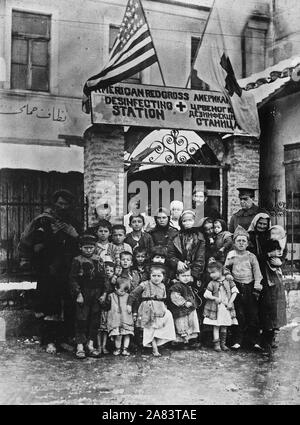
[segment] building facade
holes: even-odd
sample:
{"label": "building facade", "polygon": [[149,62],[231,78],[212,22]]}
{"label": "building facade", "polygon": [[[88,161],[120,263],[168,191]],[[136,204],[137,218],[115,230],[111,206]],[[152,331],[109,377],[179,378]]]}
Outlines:
{"label": "building facade", "polygon": [[[297,93],[289,93],[286,106],[283,99],[274,100],[275,104],[267,103],[272,100],[267,93],[260,109],[262,136],[260,141],[247,137],[214,133],[164,129],[164,134],[159,129],[92,124],[90,116],[81,111],[82,88],[87,78],[99,72],[106,62],[123,17],[127,0],[89,0],[85,2],[66,0],[46,2],[39,0],[3,0],[0,4],[0,55],[1,61],[0,104],[1,148],[5,155],[5,146],[15,146],[16,152],[34,145],[39,147],[39,151],[59,148],[65,163],[70,162],[69,171],[81,171],[74,168],[74,149],[84,172],[84,191],[89,203],[89,222],[95,221],[95,210],[110,214],[112,221],[120,221],[127,210],[129,198],[134,192],[138,181],[151,193],[151,181],[171,183],[174,179],[181,184],[181,198],[188,203],[196,182],[202,182],[208,191],[210,205],[219,209],[226,221],[239,207],[237,187],[247,185],[258,188],[256,202],[264,203],[274,187],[280,186],[282,199],[286,202],[286,167],[281,161],[290,161],[291,147],[297,149]],[[142,0],[165,82],[168,87],[208,89],[191,69],[212,5],[212,0]],[[230,55],[237,77],[243,81],[254,76],[281,61],[297,55],[299,48],[296,13],[299,8],[294,0],[268,1],[253,2],[253,13],[234,37],[228,37]],[[185,139],[188,147],[195,143],[198,149],[183,164],[157,159],[151,164],[130,164],[131,159],[140,159],[139,147],[149,146],[155,141],[161,142],[166,134],[176,143],[180,138]],[[163,86],[162,76],[157,63],[134,76],[127,82]],[[274,120],[274,104],[278,115]],[[190,180],[192,187],[183,185]],[[257,83],[253,91],[261,85]]]}

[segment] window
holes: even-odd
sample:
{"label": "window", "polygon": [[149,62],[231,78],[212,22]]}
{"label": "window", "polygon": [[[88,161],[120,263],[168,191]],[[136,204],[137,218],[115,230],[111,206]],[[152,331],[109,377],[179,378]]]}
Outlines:
{"label": "window", "polygon": [[[120,26],[110,25],[109,30],[109,52],[110,52],[113,46],[119,31]],[[121,82],[125,82],[135,84],[140,84],[141,82],[141,72],[138,72],[131,77]]]}
{"label": "window", "polygon": [[201,41],[201,37],[191,37],[191,71],[192,69],[191,76],[191,89],[198,90],[209,90],[209,86],[202,80],[198,77],[197,72],[193,67],[194,62],[198,51],[198,47]]}
{"label": "window", "polygon": [[13,11],[12,16],[12,41],[11,64],[11,89],[23,89],[37,91],[49,91],[49,60],[50,26],[50,16],[17,11]]}
{"label": "window", "polygon": [[243,78],[255,73],[259,72],[265,69],[266,65],[266,54],[267,40],[268,22],[252,18],[248,22],[244,30],[242,41],[242,50]]}

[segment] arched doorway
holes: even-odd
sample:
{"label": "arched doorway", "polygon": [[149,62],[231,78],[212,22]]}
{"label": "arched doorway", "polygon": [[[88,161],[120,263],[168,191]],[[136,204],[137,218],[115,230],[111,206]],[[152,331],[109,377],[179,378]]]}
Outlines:
{"label": "arched doorway", "polygon": [[125,135],[125,143],[124,166],[126,175],[124,207],[126,212],[128,211],[128,203],[131,196],[140,194],[139,199],[142,203],[141,210],[145,209],[151,216],[158,206],[169,206],[169,202],[175,199],[182,200],[187,208],[196,207],[192,201],[192,193],[196,190],[206,190],[208,196],[207,205],[219,211],[226,220],[227,217],[226,168],[221,164],[216,155],[200,135],[193,131],[162,129],[150,131],[146,129],[140,129],[136,131],[128,131]]}

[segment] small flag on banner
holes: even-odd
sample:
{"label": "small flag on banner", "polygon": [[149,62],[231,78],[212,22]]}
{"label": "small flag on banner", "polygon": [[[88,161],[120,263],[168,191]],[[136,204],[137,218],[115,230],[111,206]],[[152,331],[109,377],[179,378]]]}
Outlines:
{"label": "small flag on banner", "polygon": [[109,61],[101,72],[88,79],[84,86],[83,93],[83,112],[90,113],[89,96],[91,92],[122,81],[134,75],[158,61],[153,42],[142,5],[140,0],[129,0],[126,8],[124,17],[118,34],[109,56]]}
{"label": "small flag on banner", "polygon": [[[242,132],[241,134],[246,134],[258,138],[260,135],[260,127],[258,113],[256,103],[253,94],[242,89],[237,82],[228,52],[234,55],[236,49],[232,49],[228,47],[228,39],[238,40],[240,36],[240,32],[237,27],[242,28],[251,14],[253,7],[253,1],[247,0],[241,9],[240,1],[234,0],[215,0],[206,28],[194,65],[198,77],[210,86],[211,90],[221,90],[227,97],[232,106],[237,123]],[[239,44],[235,41],[235,45]]]}

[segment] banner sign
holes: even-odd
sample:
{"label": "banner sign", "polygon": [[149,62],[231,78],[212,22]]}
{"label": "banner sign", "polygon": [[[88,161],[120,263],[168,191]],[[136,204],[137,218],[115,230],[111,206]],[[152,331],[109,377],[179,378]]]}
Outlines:
{"label": "banner sign", "polygon": [[202,91],[161,86],[128,84],[117,84],[91,93],[92,109],[92,124],[105,124],[180,129],[213,132],[232,133],[235,126],[235,120],[231,106],[223,93],[212,91]]}

